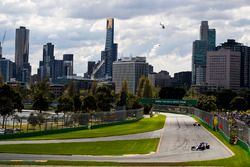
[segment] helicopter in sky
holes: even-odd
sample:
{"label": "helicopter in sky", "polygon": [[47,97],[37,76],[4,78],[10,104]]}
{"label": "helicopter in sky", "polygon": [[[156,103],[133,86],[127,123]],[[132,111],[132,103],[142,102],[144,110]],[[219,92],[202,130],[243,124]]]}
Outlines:
{"label": "helicopter in sky", "polygon": [[165,25],[161,22],[160,23],[160,27],[161,25],[162,29],[165,29]]}

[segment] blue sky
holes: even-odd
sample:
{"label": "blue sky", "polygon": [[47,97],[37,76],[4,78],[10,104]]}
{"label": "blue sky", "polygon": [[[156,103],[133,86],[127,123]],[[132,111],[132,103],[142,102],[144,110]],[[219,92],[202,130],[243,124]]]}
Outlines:
{"label": "blue sky", "polygon": [[[149,63],[153,65],[156,71],[165,70],[169,71],[171,75],[176,72],[191,69],[192,42],[199,38],[199,28],[201,20],[208,20],[210,28],[216,28],[217,37],[216,41],[217,45],[225,41],[229,38],[235,39],[240,42],[250,45],[250,1],[246,0],[210,0],[208,1],[202,0],[109,0],[22,0],[0,0],[0,40],[6,30],[7,32],[5,42],[3,45],[3,56],[14,61],[15,47],[15,29],[21,26],[26,26],[30,31],[30,53],[29,60],[32,66],[32,74],[36,73],[39,62],[42,58],[42,46],[48,42],[52,42],[55,46],[55,58],[61,59],[64,53],[74,53],[74,72],[79,75],[83,75],[87,68],[87,61],[100,59],[100,54],[104,47],[106,31],[105,30],[106,18],[111,17],[115,17],[115,40],[118,44],[118,57],[127,56],[146,56]],[[166,24],[166,29],[161,29],[159,22]]]}

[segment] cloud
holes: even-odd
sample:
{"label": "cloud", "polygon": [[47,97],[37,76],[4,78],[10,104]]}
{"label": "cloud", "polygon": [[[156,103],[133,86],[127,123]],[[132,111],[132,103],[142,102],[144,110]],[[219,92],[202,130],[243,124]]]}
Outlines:
{"label": "cloud", "polygon": [[[191,70],[192,41],[199,39],[199,28],[201,20],[208,20],[210,28],[216,28],[217,37],[217,44],[224,42],[229,38],[233,38],[240,42],[250,44],[250,17],[249,13],[250,7],[250,1],[246,0],[229,0],[225,1],[215,0],[208,1],[198,0],[177,0],[173,1],[159,0],[128,0],[124,1],[110,0],[52,0],[0,0],[0,40],[7,29],[6,39],[3,48],[4,57],[14,60],[15,48],[15,29],[21,26],[26,26],[30,31],[30,54],[29,58],[32,65],[32,74],[36,73],[36,69],[42,57],[42,46],[48,42],[52,42],[55,46],[55,56],[60,59],[64,53],[74,53],[74,72],[81,75],[87,70],[87,61],[100,59],[100,53],[104,48],[106,31],[105,29],[107,17],[115,17],[115,40],[118,44],[118,50],[119,56],[147,56],[149,63],[155,65],[155,69],[158,71],[162,69],[168,71],[172,74],[182,70]],[[159,24],[162,21],[167,27],[163,30]],[[156,44],[160,44],[159,48]]]}

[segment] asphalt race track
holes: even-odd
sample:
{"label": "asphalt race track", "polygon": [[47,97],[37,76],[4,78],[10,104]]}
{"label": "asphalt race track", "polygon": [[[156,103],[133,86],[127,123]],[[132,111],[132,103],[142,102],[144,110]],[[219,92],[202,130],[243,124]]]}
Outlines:
{"label": "asphalt race track", "polygon": [[[231,156],[234,154],[227,147],[218,140],[203,127],[194,127],[193,124],[195,121],[192,117],[184,115],[179,114],[165,113],[167,117],[165,125],[163,129],[158,131],[145,133],[142,135],[139,134],[109,137],[105,137],[91,140],[102,141],[128,139],[138,139],[143,137],[148,138],[161,137],[159,145],[157,152],[147,155],[135,155],[113,156],[94,156],[74,155],[70,156],[54,155],[46,155],[24,154],[18,154],[0,153],[0,159],[3,160],[68,160],[101,161],[131,162],[174,162],[195,161],[208,160],[226,158]],[[201,142],[206,142],[210,145],[210,149],[203,151],[191,151],[191,146],[199,144]],[[53,140],[53,143],[64,142],[63,140]],[[72,141],[75,142],[83,142],[85,141],[82,139]],[[0,148],[2,144],[11,144],[3,141],[0,144]],[[15,144],[15,142],[13,141],[10,143]],[[49,139],[47,142],[50,143]]]}

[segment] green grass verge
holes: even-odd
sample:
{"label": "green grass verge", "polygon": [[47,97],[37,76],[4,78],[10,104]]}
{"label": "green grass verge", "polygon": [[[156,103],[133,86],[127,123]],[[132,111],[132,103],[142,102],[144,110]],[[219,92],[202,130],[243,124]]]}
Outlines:
{"label": "green grass verge", "polygon": [[104,162],[86,161],[49,161],[45,162],[27,161],[0,161],[0,164],[9,165],[19,165],[17,166],[24,165],[35,165],[44,166],[48,165],[65,166],[121,166],[121,164],[120,163],[112,162]]}
{"label": "green grass verge", "polygon": [[160,115],[150,118],[144,118],[136,122],[134,122],[126,124],[116,125],[107,127],[103,127],[95,129],[85,130],[74,131],[65,133],[45,135],[33,137],[19,138],[15,140],[42,140],[59,139],[63,139],[84,138],[90,138],[101,137],[112,136],[123,135],[140,133],[152,131],[157,130],[163,128],[165,121],[166,116],[162,115]]}
{"label": "green grass verge", "polygon": [[14,153],[35,154],[39,154],[62,155],[113,155],[136,154],[147,154],[151,152],[155,152],[157,148],[159,141],[159,137],[154,139],[131,140],[113,141],[92,142],[62,143],[40,144],[21,144],[5,145],[1,145],[0,148],[0,152],[5,153]]}
{"label": "green grass verge", "polygon": [[206,124],[202,122],[196,117],[194,117],[198,122],[210,132],[214,135],[230,149],[234,152],[235,155],[229,158],[221,159],[217,160],[199,161],[184,162],[176,163],[122,163],[122,165],[129,166],[219,166],[238,167],[249,167],[250,165],[250,157],[247,151],[243,149],[238,145],[233,145],[229,144],[225,138],[218,132],[211,130]]}

